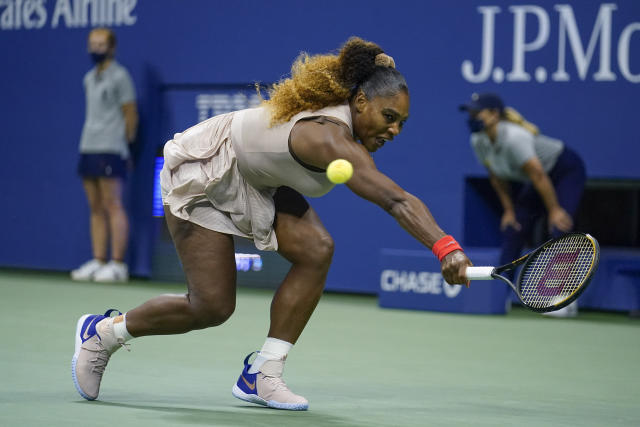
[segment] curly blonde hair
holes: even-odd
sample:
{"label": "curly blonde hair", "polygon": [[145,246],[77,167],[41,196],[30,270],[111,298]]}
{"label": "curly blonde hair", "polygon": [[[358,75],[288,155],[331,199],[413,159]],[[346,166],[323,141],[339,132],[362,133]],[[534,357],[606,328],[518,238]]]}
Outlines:
{"label": "curly blonde hair", "polygon": [[[394,82],[400,75],[401,83],[394,86],[404,86],[404,90],[408,91],[403,77],[391,67],[376,65],[376,56],[384,51],[376,44],[357,37],[351,37],[342,47],[337,55],[332,54],[310,55],[303,53],[296,59],[291,68],[291,76],[276,83],[269,90],[269,99],[263,101],[263,105],[270,109],[271,117],[271,125],[286,122],[299,112],[307,110],[315,111],[328,106],[341,104],[349,99],[355,92],[359,88],[376,74],[382,73],[389,74],[383,70],[393,70]],[[364,93],[369,97],[378,94],[380,85],[375,84],[376,92]],[[385,89],[390,83],[385,82]]]}

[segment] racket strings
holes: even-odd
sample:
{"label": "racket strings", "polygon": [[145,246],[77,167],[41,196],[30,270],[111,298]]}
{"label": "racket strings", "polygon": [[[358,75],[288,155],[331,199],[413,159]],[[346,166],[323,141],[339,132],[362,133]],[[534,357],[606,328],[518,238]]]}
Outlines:
{"label": "racket strings", "polygon": [[521,274],[519,287],[523,302],[534,308],[545,308],[558,305],[570,298],[585,282],[589,276],[596,258],[596,248],[593,242],[585,235],[569,235],[565,238],[560,239],[545,247],[536,254],[525,265]]}

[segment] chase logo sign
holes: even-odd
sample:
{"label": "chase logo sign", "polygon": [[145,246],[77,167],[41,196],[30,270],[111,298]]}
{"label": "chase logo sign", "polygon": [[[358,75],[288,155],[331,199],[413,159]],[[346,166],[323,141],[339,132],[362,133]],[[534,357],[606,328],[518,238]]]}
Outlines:
{"label": "chase logo sign", "polygon": [[[381,307],[390,308],[412,309],[458,313],[499,314],[505,313],[506,285],[493,285],[474,283],[468,288],[462,285],[449,285],[442,277],[440,263],[429,250],[407,250],[388,248],[382,248],[380,252],[379,265],[377,271],[379,282],[378,302]],[[467,248],[467,256],[479,265],[495,265],[500,251],[496,248],[491,250]]]}
{"label": "chase logo sign", "polygon": [[381,272],[380,279],[380,287],[383,292],[394,292],[424,294],[443,295],[449,298],[455,298],[460,292],[463,287],[449,285],[443,278],[441,273],[420,271],[421,272],[411,271],[386,269]]}
{"label": "chase logo sign", "polygon": [[[464,80],[473,83],[482,83],[492,79],[495,83],[536,81],[541,84],[549,80],[555,82],[567,82],[573,79],[585,80],[591,79],[597,82],[615,81],[619,76],[630,83],[640,83],[640,68],[631,70],[632,54],[637,65],[637,56],[640,52],[640,22],[629,22],[620,27],[619,22],[625,15],[616,12],[619,7],[614,3],[602,3],[594,19],[578,21],[571,4],[556,4],[551,11],[536,5],[513,5],[504,10],[497,6],[481,6],[476,9],[482,18],[481,57],[479,64],[467,59],[462,62],[461,71]],[[511,64],[496,64],[494,47],[496,37],[503,38],[512,34],[512,47]],[[537,64],[526,60],[529,53],[552,49],[552,55],[544,55],[545,59],[551,57],[556,60]],[[590,6],[588,2],[574,2],[573,6],[582,8]],[[614,33],[612,23],[614,17],[621,31]],[[551,26],[557,27],[552,32]]]}

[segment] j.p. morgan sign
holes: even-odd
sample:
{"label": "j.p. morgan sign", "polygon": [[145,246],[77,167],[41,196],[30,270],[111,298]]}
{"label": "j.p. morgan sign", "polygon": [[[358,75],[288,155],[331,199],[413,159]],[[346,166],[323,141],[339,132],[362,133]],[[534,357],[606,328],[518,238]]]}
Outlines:
{"label": "j.p. morgan sign", "polygon": [[[481,6],[476,9],[482,18],[481,47],[481,58],[479,64],[467,58],[462,62],[461,71],[464,80],[473,83],[483,83],[491,78],[495,83],[510,82],[529,82],[534,80],[539,83],[552,82],[565,82],[577,79],[584,81],[588,79],[598,82],[613,81],[620,77],[631,83],[640,83],[640,69],[631,70],[632,56],[640,53],[640,22],[626,22],[622,26],[618,20],[615,27],[621,29],[614,34],[612,23],[614,19],[629,21],[629,17],[616,12],[619,6],[614,3],[604,3],[592,14],[586,13],[579,16],[592,16],[596,19],[576,19],[574,8],[594,7],[587,2],[577,2],[572,5],[556,4],[551,11],[536,5],[510,5],[506,11],[497,6]],[[513,37],[511,64],[496,64],[495,43],[497,37]],[[555,62],[537,63],[527,62],[527,54],[544,49],[555,49]],[[551,31],[551,26],[557,26],[557,31]],[[567,59],[570,55],[574,63]],[[504,69],[510,66],[509,72]],[[598,49],[598,55],[593,55]]]}

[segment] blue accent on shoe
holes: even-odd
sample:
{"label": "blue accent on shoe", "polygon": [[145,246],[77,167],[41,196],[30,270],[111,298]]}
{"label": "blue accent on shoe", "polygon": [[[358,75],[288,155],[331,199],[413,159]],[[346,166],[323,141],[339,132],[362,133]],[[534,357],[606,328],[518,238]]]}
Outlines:
{"label": "blue accent on shoe", "polygon": [[252,365],[248,363],[249,358],[255,353],[258,353],[256,351],[249,354],[244,360],[244,368],[236,384],[244,393],[257,395],[256,379],[257,373],[252,373],[254,374],[248,372]]}
{"label": "blue accent on shoe", "polygon": [[104,317],[111,317],[111,314],[114,312],[116,312],[118,316],[119,315],[123,315],[121,314],[123,313],[116,309],[110,309],[105,312]]}
{"label": "blue accent on shoe", "polygon": [[95,335],[99,335],[96,330],[96,325],[102,320],[106,318],[111,317],[112,312],[117,312],[119,316],[122,314],[119,310],[113,309],[108,309],[104,315],[91,315],[86,318],[80,330],[80,337],[83,343]]}

